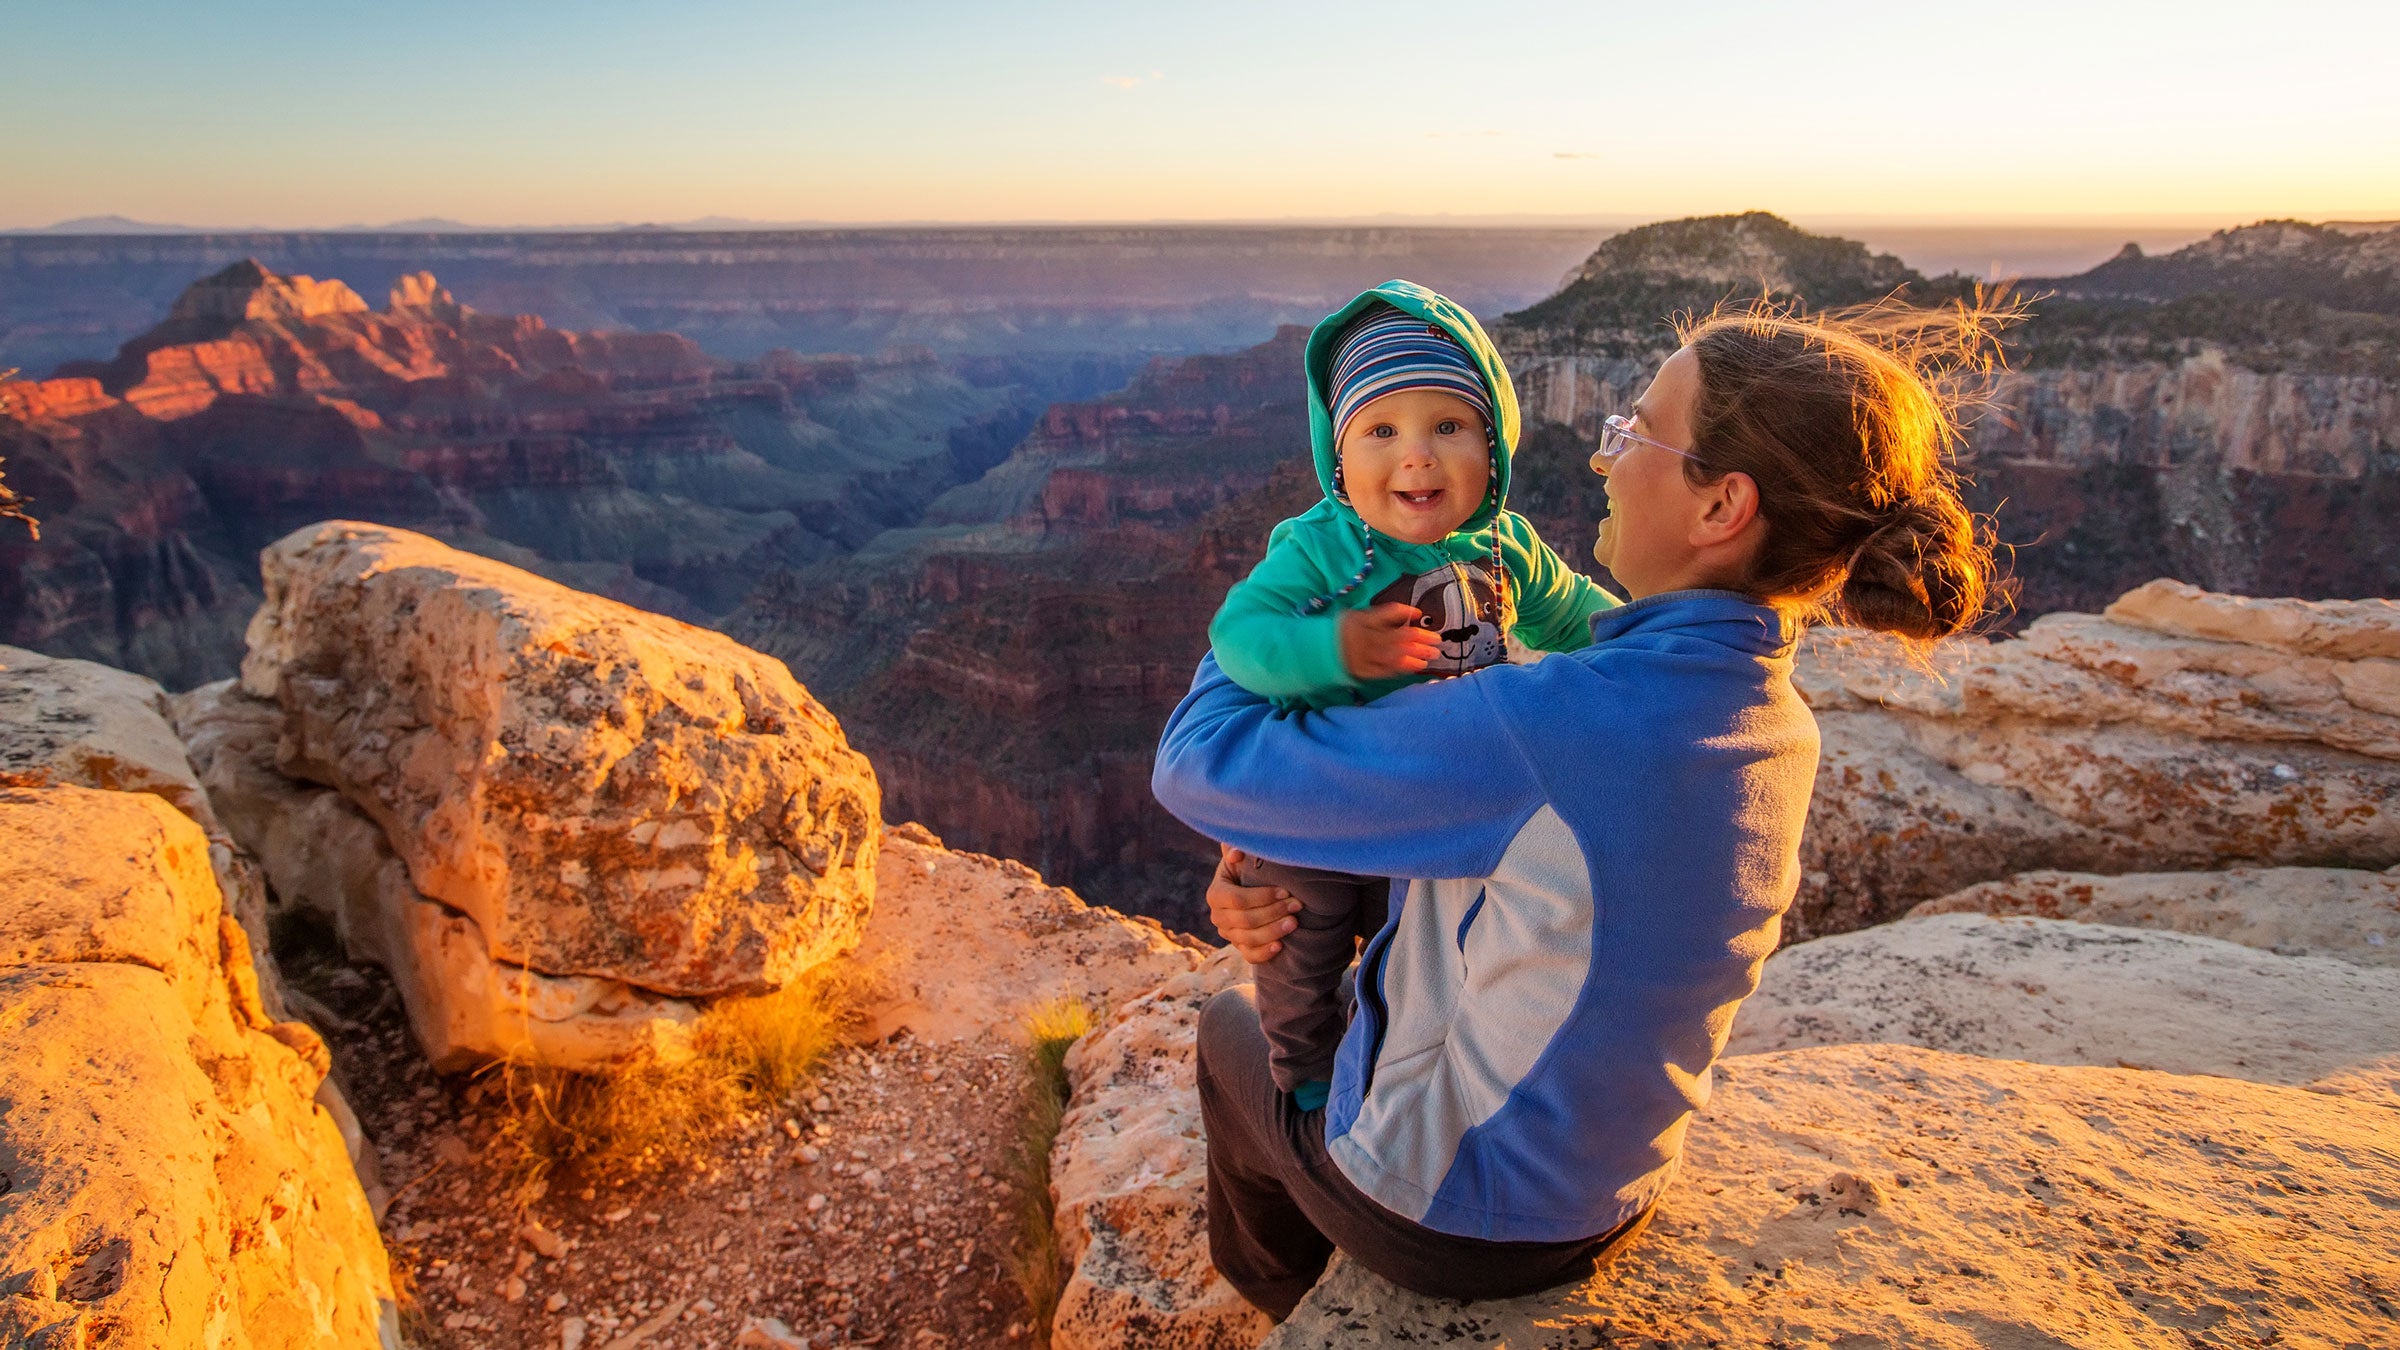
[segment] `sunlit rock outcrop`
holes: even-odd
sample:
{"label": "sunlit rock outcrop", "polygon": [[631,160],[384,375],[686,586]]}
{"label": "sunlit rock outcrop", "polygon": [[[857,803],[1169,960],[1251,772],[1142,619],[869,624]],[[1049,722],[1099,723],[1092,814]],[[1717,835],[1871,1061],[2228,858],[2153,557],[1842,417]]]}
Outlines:
{"label": "sunlit rock outcrop", "polygon": [[201,828],[156,795],[61,786],[0,788],[0,1054],[0,1341],[12,1346],[398,1347],[398,1328],[386,1258],[334,1114],[314,1100],[330,1064],[324,1043],[304,1024],[274,1021],[259,1000],[248,939],[224,909]]}
{"label": "sunlit rock outcrop", "polygon": [[2109,872],[2178,871],[2244,865],[2304,865],[2380,869],[2400,861],[2400,722],[2392,686],[2400,665],[2400,606],[2388,601],[2257,600],[2213,595],[2164,580],[2131,592],[2101,615],[2047,614],[2014,640],[1945,642],[1922,664],[1884,639],[1831,629],[1809,635],[1794,680],[1817,714],[1825,745],[1802,858],[1807,872],[1789,929],[1801,937],[1861,927],[1966,886],[2040,868]]}
{"label": "sunlit rock outcrop", "polygon": [[[268,600],[253,623],[241,698],[273,702],[275,770],[261,764],[271,719],[221,689],[185,714],[225,813],[266,861],[281,893],[332,915],[357,954],[393,968],[429,1053],[443,1065],[507,1055],[582,1064],[670,1043],[698,998],[771,989],[856,943],[872,894],[880,812],[873,774],[830,717],[781,665],[707,631],[605,601],[402,531],[336,522],[291,536],[264,555]],[[296,778],[334,788],[335,801],[282,781]]]}
{"label": "sunlit rock outcrop", "polygon": [[1203,1198],[1205,1152],[1191,1053],[1200,1010],[1214,992],[1249,978],[1245,964],[1229,949],[1114,1011],[1071,1051],[1067,1062],[1074,1094],[1051,1158],[1062,1259],[1070,1272],[1052,1328],[1055,1350],[1167,1345],[1227,1350],[1254,1345],[1272,1324],[1217,1275],[1208,1259]]}

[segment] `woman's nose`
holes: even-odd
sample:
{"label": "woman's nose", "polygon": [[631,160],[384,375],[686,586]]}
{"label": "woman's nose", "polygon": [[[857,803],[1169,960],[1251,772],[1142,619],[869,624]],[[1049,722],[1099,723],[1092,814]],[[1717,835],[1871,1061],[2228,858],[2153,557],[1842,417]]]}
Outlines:
{"label": "woman's nose", "polygon": [[1589,465],[1592,471],[1604,477],[1609,474],[1609,464],[1602,450],[1595,449],[1589,459]]}

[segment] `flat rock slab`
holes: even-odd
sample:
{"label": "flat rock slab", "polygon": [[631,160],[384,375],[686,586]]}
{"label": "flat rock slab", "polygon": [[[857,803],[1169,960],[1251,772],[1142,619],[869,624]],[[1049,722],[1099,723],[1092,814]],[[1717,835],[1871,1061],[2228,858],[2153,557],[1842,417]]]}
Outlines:
{"label": "flat rock slab", "polygon": [[1786,947],[1767,962],[1759,990],[1739,1008],[1727,1056],[1854,1042],[1890,1042],[1999,1058],[2058,1064],[2118,1065],[2300,1085],[2400,1049],[2400,972],[2314,957],[2281,956],[2213,938],[2048,919],[1957,914],[1910,920]]}
{"label": "flat rock slab", "polygon": [[2351,868],[2234,868],[2221,872],[2159,873],[2112,875],[2056,871],[2029,872],[1982,884],[1915,906],[1908,917],[1919,918],[1943,914],[2017,915],[2170,931],[2217,938],[2280,954],[2323,956],[2367,966],[2400,967],[2400,874]]}
{"label": "flat rock slab", "polygon": [[1465,1304],[1410,1295],[1343,1261],[1263,1344],[1269,1350],[1388,1345],[1504,1347],[1885,1347],[1931,1350],[2104,1345],[2134,1347],[2391,1345],[2400,1314],[2400,1154],[2389,1108],[2282,1087],[2126,1070],[1991,1061],[1909,1047],[1856,1045],[1790,1051],[1721,1063],[1715,1097],[1689,1134],[1683,1169],[1646,1236],[1589,1283],[1530,1298]]}

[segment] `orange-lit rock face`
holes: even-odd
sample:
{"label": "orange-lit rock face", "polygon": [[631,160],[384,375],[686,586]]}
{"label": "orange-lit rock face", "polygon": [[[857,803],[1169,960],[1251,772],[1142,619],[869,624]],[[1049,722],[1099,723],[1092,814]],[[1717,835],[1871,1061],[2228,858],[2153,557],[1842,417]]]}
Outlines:
{"label": "orange-lit rock face", "polygon": [[0,1299],[0,1340],[12,1345],[106,1344],[123,1335],[142,1345],[283,1347],[396,1344],[396,1314],[384,1251],[334,1117],[314,1100],[330,1064],[324,1045],[305,1024],[272,1022],[258,1000],[249,946],[222,906],[202,831],[157,796],[56,786],[0,790],[0,889],[11,899],[0,922],[0,1148],[10,1184],[0,1223],[11,1297]]}

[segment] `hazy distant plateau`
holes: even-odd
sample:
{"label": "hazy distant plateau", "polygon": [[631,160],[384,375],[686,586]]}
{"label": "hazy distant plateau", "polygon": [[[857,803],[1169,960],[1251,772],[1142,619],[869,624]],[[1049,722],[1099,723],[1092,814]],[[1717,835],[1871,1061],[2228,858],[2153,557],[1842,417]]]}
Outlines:
{"label": "hazy distant plateau", "polygon": [[1547,295],[1590,250],[1600,231],[1577,229],[1279,228],[1057,228],[767,232],[432,234],[282,233],[0,237],[0,364],[42,374],[66,359],[101,356],[147,328],[193,277],[250,256],[280,273],[336,277],[373,296],[405,273],[433,269],[464,303],[489,312],[535,314],[563,329],[677,331],[717,356],[747,360],[777,346],[804,353],[871,351],[918,344],[943,357],[1046,354],[1173,355],[1236,349],[1266,339],[1280,323],[1312,322],[1362,288],[1401,275],[1438,287],[1493,317]]}
{"label": "hazy distant plateau", "polygon": [[[1613,229],[1587,224],[1532,227],[1062,227],[459,233],[455,231],[0,234],[0,365],[42,375],[64,360],[102,356],[147,327],[193,277],[250,256],[279,272],[341,278],[366,295],[381,295],[399,275],[432,269],[463,302],[489,312],[536,314],[562,329],[678,331],[717,356],[746,360],[778,346],[805,353],[868,351],[919,344],[942,356],[1091,354],[1126,357],[1237,350],[1268,338],[1279,324],[1311,322],[1359,289],[1398,275],[1437,286],[1489,319],[1542,298]],[[2089,268],[2134,240],[2153,253],[2189,242],[2200,230],[2100,226],[1864,225],[1842,230],[1928,274],[2063,276]]]}

